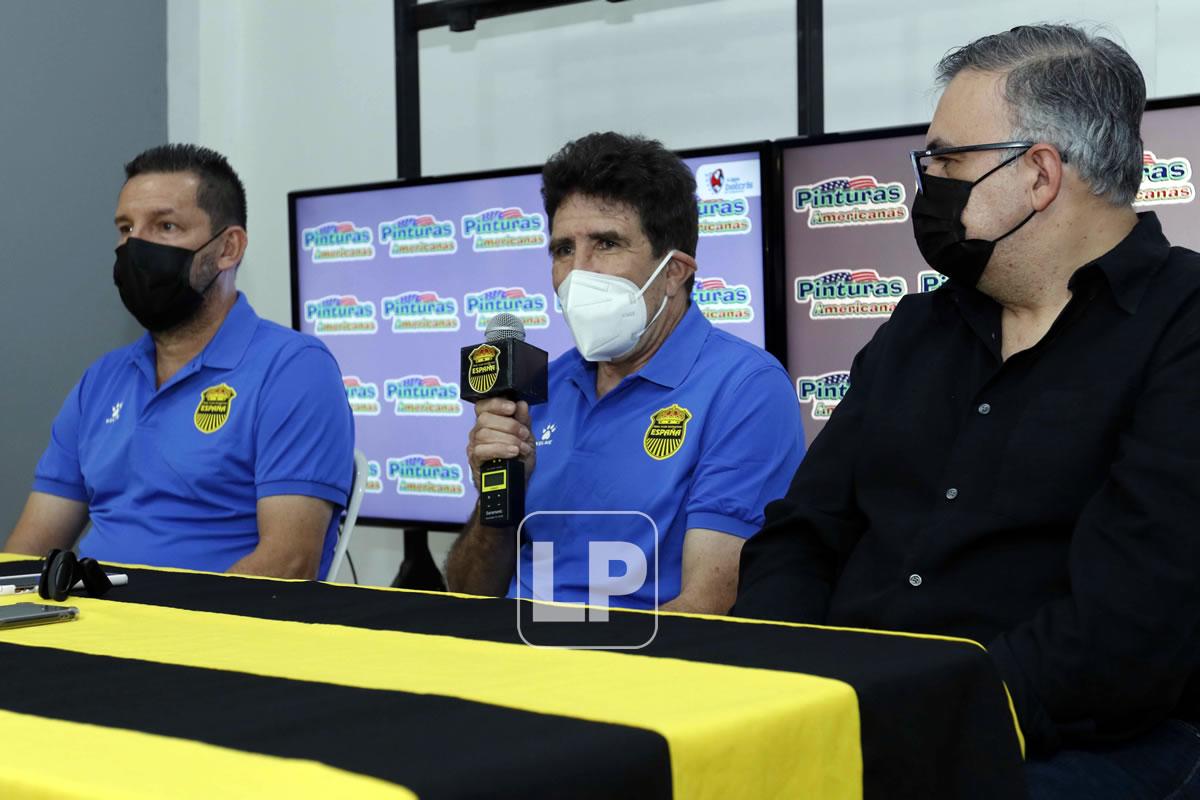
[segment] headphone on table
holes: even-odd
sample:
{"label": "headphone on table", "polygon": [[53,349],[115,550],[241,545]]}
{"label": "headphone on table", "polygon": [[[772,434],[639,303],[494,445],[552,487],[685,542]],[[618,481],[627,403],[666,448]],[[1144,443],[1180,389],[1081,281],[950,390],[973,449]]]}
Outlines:
{"label": "headphone on table", "polygon": [[44,599],[59,601],[66,599],[77,582],[83,581],[84,587],[90,596],[99,597],[106,593],[112,586],[111,580],[94,558],[78,559],[71,550],[52,549],[46,556],[38,585],[39,596]]}

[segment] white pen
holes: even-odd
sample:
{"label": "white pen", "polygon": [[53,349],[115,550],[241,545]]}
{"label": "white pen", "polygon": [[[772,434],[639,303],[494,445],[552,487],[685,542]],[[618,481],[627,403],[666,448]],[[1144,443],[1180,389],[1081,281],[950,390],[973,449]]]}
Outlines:
{"label": "white pen", "polygon": [[[0,584],[0,596],[16,594],[36,592],[37,588],[36,584],[32,585],[22,584]],[[114,586],[128,585],[128,576],[122,573],[108,574],[110,582]],[[85,588],[81,579],[72,588],[73,591]],[[12,576],[15,577],[28,577],[26,576]]]}

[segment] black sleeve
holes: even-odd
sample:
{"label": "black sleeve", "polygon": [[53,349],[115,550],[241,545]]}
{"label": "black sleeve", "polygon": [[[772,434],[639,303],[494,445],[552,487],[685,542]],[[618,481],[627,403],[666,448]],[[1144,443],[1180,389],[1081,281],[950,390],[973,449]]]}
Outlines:
{"label": "black sleeve", "polygon": [[842,563],[864,532],[867,523],[857,505],[854,484],[855,459],[871,382],[872,357],[887,329],[886,323],[857,355],[850,370],[850,387],[795,473],[786,497],[766,506],[764,527],[745,544],[741,555],[738,598],[730,614],[743,617],[796,622],[819,623],[825,620],[830,593]]}
{"label": "black sleeve", "polygon": [[1041,608],[1030,620],[996,638],[988,648],[1010,690],[1032,755],[1047,754],[1066,744],[1089,744],[1128,737],[1176,712],[1189,679],[1200,662],[1200,408],[1200,308],[1193,308],[1168,329],[1148,370],[1134,410],[1120,437],[1117,455],[1099,492],[1090,499],[1073,532],[1069,554],[1070,595]]}

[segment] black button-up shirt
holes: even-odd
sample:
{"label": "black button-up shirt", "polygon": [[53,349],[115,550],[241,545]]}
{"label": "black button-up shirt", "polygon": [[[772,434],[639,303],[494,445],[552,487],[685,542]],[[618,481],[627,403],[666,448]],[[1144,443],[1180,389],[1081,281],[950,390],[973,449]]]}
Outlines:
{"label": "black button-up shirt", "polygon": [[736,613],[742,616],[961,636],[985,643],[1010,690],[1032,754],[1046,754],[1064,745],[1128,736],[1170,715],[1200,716],[1200,254],[1169,246],[1154,214],[1143,214],[1130,234],[1108,254],[1074,272],[1069,303],[1038,345],[1001,359],[1001,306],[974,289],[949,284],[932,293],[906,296],[853,363],[849,390],[798,470],[786,498],[767,506],[765,527],[744,548]]}

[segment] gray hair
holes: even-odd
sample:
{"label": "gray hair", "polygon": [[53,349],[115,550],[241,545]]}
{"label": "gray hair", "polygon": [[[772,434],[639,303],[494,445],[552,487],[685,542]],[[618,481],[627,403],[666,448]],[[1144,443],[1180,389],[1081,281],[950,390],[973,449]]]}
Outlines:
{"label": "gray hair", "polygon": [[1142,71],[1126,50],[1111,40],[1068,25],[1019,26],[1007,32],[986,36],[948,53],[936,67],[938,82],[943,88],[963,69],[1006,74],[1004,92],[1013,125],[1012,139],[1051,143],[1089,186],[1092,194],[1118,206],[1132,204],[1142,179],[1142,144],[1139,128],[1147,96]]}

